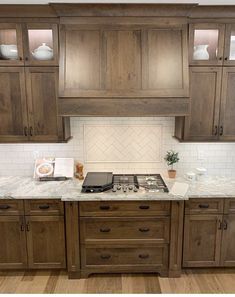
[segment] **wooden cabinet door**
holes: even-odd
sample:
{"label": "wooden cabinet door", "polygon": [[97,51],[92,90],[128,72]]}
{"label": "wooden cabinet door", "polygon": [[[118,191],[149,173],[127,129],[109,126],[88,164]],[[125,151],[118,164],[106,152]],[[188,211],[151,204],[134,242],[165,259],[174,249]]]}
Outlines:
{"label": "wooden cabinet door", "polygon": [[223,70],[222,88],[221,97],[221,102],[220,123],[220,130],[219,132],[220,136],[220,140],[229,141],[234,141],[235,139],[235,100],[234,93],[235,95],[235,67],[224,67]]}
{"label": "wooden cabinet door", "polygon": [[222,239],[221,256],[221,266],[235,266],[235,220],[235,216],[234,214],[230,214],[228,215],[224,215],[223,222],[224,222],[223,227],[224,227]]}
{"label": "wooden cabinet door", "polygon": [[143,68],[142,76],[143,84],[143,94],[152,97],[181,97],[188,96],[189,83],[188,78],[188,66],[187,31],[187,27],[183,25],[170,28],[165,27],[161,28],[155,27],[142,30],[143,58],[142,66]]}
{"label": "wooden cabinet door", "polygon": [[57,67],[25,67],[26,77],[26,84],[28,104],[29,122],[29,132],[30,140],[37,141],[58,141],[58,122],[59,118],[57,115],[57,91],[58,69]]}
{"label": "wooden cabinet door", "polygon": [[190,67],[190,87],[191,107],[190,116],[185,117],[185,140],[193,140],[198,141],[217,140],[219,132],[219,116],[220,102],[221,80],[222,72],[221,68],[217,67]]}
{"label": "wooden cabinet door", "polygon": [[64,222],[64,216],[26,216],[26,227],[28,256],[28,260],[29,268],[66,268],[65,251],[65,245]]}
{"label": "wooden cabinet door", "polygon": [[0,269],[22,269],[27,267],[27,259],[26,244],[26,240],[24,226],[24,216],[6,216],[2,215],[4,216],[0,216],[0,234],[1,238],[0,251]]}
{"label": "wooden cabinet door", "polygon": [[0,142],[24,142],[28,140],[28,130],[27,107],[25,87],[25,81],[24,68],[18,67],[0,67]]}
{"label": "wooden cabinet door", "polygon": [[184,225],[184,239],[183,262],[183,267],[206,267],[219,266],[220,262],[220,250],[222,230],[222,215],[186,215]]}

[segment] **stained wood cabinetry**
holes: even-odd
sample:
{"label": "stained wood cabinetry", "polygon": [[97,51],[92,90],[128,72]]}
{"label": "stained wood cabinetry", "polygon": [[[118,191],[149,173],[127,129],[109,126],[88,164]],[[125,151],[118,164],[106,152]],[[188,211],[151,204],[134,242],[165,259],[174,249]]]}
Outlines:
{"label": "stained wood cabinetry", "polygon": [[135,97],[184,97],[188,95],[187,42],[186,40],[187,28],[186,24],[174,22],[172,24],[164,20],[160,22],[155,18],[107,18],[86,18],[86,20],[79,18],[69,19],[64,17],[61,21],[61,44],[60,77],[60,96],[65,97]]}
{"label": "stained wood cabinetry", "polygon": [[51,200],[37,200],[37,215],[31,212],[32,200],[23,201],[21,200],[14,201],[2,200],[0,203],[0,227],[2,242],[0,248],[0,269],[33,268],[66,268],[65,253],[64,217],[62,211],[62,215],[56,215],[51,212],[49,208],[57,208],[63,210],[63,206],[62,202]]}
{"label": "stained wood cabinetry", "polygon": [[[123,202],[111,201],[93,202],[66,203],[67,230],[67,247],[68,269],[70,277],[86,277],[90,274],[95,273],[126,272],[155,272],[159,273],[163,276],[176,276],[180,275],[182,243],[183,213],[183,202],[157,201],[129,201]],[[76,220],[79,220],[79,230],[76,230]],[[78,247],[79,237],[81,241],[79,245],[81,258],[79,256],[79,251]],[[71,237],[72,230],[76,231]]]}
{"label": "stained wood cabinetry", "polygon": [[183,259],[183,267],[204,267],[235,266],[235,258],[234,254],[235,244],[234,238],[235,230],[235,214],[233,206],[235,204],[234,199],[213,199],[211,198],[207,200],[203,199],[196,201],[199,199],[190,199],[185,206],[184,238]]}

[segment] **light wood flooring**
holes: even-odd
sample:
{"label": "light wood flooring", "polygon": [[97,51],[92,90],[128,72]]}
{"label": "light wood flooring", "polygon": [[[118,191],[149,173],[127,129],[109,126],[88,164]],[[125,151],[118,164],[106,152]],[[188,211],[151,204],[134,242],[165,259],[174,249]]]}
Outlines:
{"label": "light wood flooring", "polygon": [[20,271],[4,272],[0,272],[0,293],[74,293],[154,293],[235,293],[235,269],[217,269],[205,270],[201,269],[189,270],[183,272],[181,278],[161,278],[153,274],[138,274],[92,275],[88,279],[74,280],[68,280],[66,271],[38,271],[24,272]]}

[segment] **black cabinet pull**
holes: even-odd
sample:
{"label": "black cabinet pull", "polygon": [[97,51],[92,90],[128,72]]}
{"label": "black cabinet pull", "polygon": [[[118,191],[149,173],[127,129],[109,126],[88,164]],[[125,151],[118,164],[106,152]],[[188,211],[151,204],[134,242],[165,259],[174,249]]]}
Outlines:
{"label": "black cabinet pull", "polygon": [[30,226],[29,222],[27,222],[26,227],[26,231],[29,232],[30,230]]}
{"label": "black cabinet pull", "polygon": [[22,61],[23,60],[22,57],[19,57],[19,60]]}
{"label": "black cabinet pull", "polygon": [[145,259],[149,258],[149,255],[147,254],[140,254],[139,257],[141,259]]}
{"label": "black cabinet pull", "polygon": [[111,231],[111,229],[109,228],[102,228],[101,227],[100,232],[107,233]]}
{"label": "black cabinet pull", "polygon": [[24,231],[24,223],[22,223],[21,226],[21,231]]}
{"label": "black cabinet pull", "polygon": [[228,224],[226,220],[224,220],[224,228],[222,229],[227,230],[228,228]]}
{"label": "black cabinet pull", "polygon": [[214,130],[214,135],[216,136],[218,133],[218,127],[219,126],[215,125]]}
{"label": "black cabinet pull", "polygon": [[209,208],[209,204],[199,204],[199,208],[205,209]]}
{"label": "black cabinet pull", "polygon": [[222,230],[223,224],[221,220],[219,220],[219,225],[218,229],[221,230]]}
{"label": "black cabinet pull", "polygon": [[110,206],[106,205],[101,205],[100,208],[102,210],[109,210],[110,208]]}
{"label": "black cabinet pull", "polygon": [[225,57],[226,62],[228,59],[228,57]]}
{"label": "black cabinet pull", "polygon": [[151,208],[147,205],[141,205],[140,204],[139,209],[148,209]]}
{"label": "black cabinet pull", "polygon": [[220,126],[220,136],[224,135],[223,134],[223,126]]}
{"label": "black cabinet pull", "polygon": [[101,255],[100,258],[103,259],[110,259],[111,257],[111,255],[107,255],[109,254],[105,255]]}
{"label": "black cabinet pull", "polygon": [[139,228],[139,231],[142,232],[147,232],[151,229],[147,228]]}
{"label": "black cabinet pull", "polygon": [[24,130],[24,136],[28,136],[28,129],[25,125]]}
{"label": "black cabinet pull", "polygon": [[222,57],[219,57],[219,60],[222,60]]}
{"label": "black cabinet pull", "polygon": [[45,210],[50,208],[50,206],[48,205],[39,205],[39,209]]}
{"label": "black cabinet pull", "polygon": [[2,210],[6,210],[10,208],[10,206],[8,205],[0,205],[0,209]]}
{"label": "black cabinet pull", "polygon": [[32,138],[33,135],[33,130],[32,126],[30,126],[29,133]]}

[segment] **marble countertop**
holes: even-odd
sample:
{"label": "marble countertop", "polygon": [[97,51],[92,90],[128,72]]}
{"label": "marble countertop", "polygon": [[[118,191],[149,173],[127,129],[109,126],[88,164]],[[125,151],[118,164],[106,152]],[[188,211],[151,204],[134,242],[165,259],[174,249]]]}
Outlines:
{"label": "marble countertop", "polygon": [[80,201],[119,200],[123,201],[128,200],[186,200],[192,198],[235,197],[235,178],[230,178],[221,176],[211,177],[206,177],[203,182],[187,182],[184,178],[180,177],[174,180],[164,178],[164,179],[170,191],[175,181],[187,183],[189,184],[189,189],[185,197],[181,197],[175,196],[169,193],[148,193],[144,192],[132,193],[123,193],[119,194],[115,193],[91,193],[87,194],[81,193],[82,182],[75,179],[64,181],[60,181],[40,182],[28,177],[21,177],[9,176],[7,177],[0,177],[0,199],[61,199],[64,201]]}

